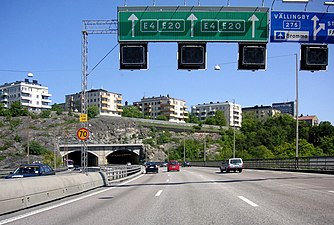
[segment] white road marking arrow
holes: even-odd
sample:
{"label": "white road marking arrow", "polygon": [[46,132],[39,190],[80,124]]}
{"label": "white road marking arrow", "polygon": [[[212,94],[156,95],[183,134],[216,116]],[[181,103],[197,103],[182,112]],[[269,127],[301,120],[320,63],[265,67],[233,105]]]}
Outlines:
{"label": "white road marking arrow", "polygon": [[135,37],[135,31],[134,33],[135,30],[134,29],[135,25],[134,22],[139,19],[134,15],[136,14],[132,14],[128,19],[128,20],[132,21],[132,37]]}
{"label": "white road marking arrow", "polygon": [[194,21],[198,19],[197,18],[194,14],[192,14],[186,19],[191,21],[191,37],[194,37]]}
{"label": "white road marking arrow", "polygon": [[255,38],[255,23],[260,20],[256,17],[257,16],[253,14],[248,20],[249,21],[253,22],[252,23],[252,38]]}
{"label": "white road marking arrow", "polygon": [[315,16],[310,20],[313,20],[313,40],[317,40],[316,39],[317,34],[321,31],[319,30],[325,30],[325,24],[323,23],[319,23],[319,28],[317,28],[317,23],[319,20],[317,16]]}

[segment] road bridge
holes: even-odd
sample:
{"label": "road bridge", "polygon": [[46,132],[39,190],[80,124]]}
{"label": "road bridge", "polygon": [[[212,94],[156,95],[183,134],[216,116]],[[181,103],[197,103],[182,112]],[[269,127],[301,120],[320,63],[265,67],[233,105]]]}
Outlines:
{"label": "road bridge", "polygon": [[[133,164],[137,164],[145,159],[145,152],[143,144],[88,144],[88,166],[99,166],[109,164],[125,164],[129,162]],[[70,144],[66,145],[59,145],[59,152],[64,159],[65,157],[74,161],[74,165],[81,165],[81,144]]]}

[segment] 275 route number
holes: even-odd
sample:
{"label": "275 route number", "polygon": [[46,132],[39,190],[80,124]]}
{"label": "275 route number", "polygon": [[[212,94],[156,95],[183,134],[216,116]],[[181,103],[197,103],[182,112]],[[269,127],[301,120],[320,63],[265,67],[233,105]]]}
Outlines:
{"label": "275 route number", "polygon": [[82,140],[87,140],[89,137],[89,130],[86,128],[79,128],[77,131],[77,135],[78,139],[84,141]]}

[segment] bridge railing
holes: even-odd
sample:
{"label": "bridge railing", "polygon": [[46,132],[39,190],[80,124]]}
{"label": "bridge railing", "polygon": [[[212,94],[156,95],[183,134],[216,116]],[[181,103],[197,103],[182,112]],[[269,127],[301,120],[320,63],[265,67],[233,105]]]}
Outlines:
{"label": "bridge railing", "polygon": [[[310,157],[288,158],[262,159],[252,159],[244,160],[244,168],[255,169],[276,169],[297,170],[301,170],[330,172],[334,173],[334,156],[323,156],[319,157]],[[193,161],[190,163],[194,166],[198,166],[219,167],[223,161],[219,160],[217,161]]]}
{"label": "bridge railing", "polygon": [[112,165],[105,165],[107,166],[102,166],[101,165],[100,170],[106,174],[107,178],[107,183],[109,184],[113,181],[122,179],[142,172],[142,167],[139,165],[130,165],[132,166],[124,165],[116,165],[118,166]]}

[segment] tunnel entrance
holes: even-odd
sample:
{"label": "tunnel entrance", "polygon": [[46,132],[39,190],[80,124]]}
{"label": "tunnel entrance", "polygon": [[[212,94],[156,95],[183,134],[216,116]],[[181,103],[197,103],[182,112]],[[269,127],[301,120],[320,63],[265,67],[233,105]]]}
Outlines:
{"label": "tunnel entrance", "polygon": [[127,164],[125,163],[138,164],[139,162],[139,156],[131,151],[123,150],[119,150],[112,153],[107,156],[107,160],[108,164]]}
{"label": "tunnel entrance", "polygon": [[[74,161],[74,165],[76,166],[77,164],[80,168],[81,164],[81,151],[75,151],[68,154],[68,159],[70,159]],[[89,152],[88,153],[88,167],[98,166],[98,157],[93,154]],[[66,156],[64,156],[64,161],[66,158]]]}

